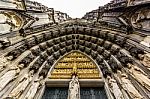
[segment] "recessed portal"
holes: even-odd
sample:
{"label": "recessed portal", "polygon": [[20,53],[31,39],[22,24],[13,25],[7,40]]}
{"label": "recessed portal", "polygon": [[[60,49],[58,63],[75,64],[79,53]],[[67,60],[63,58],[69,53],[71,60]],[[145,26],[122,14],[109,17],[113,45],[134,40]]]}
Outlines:
{"label": "recessed portal", "polygon": [[80,52],[76,51],[75,51],[66,55],[61,59],[57,62],[50,74],[49,73],[48,79],[46,83],[47,87],[44,94],[43,99],[106,99],[106,96],[104,88],[104,84],[102,78],[102,76],[99,69],[92,59],[91,59],[86,55]]}

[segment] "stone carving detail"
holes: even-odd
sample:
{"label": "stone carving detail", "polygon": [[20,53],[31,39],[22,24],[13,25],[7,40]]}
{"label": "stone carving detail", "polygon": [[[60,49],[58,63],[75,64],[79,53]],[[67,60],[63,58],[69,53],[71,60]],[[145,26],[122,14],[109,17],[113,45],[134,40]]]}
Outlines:
{"label": "stone carving detail", "polygon": [[107,77],[108,81],[109,84],[108,84],[112,93],[113,93],[116,99],[124,99],[123,95],[120,89],[117,84],[116,80],[112,78],[109,76]]}
{"label": "stone carving detail", "polygon": [[58,51],[60,48],[59,44],[53,46],[54,51]]}
{"label": "stone carving detail", "polygon": [[101,63],[103,64],[100,64],[100,67],[104,77],[106,78],[107,76],[111,76],[111,72],[110,71],[105,64]]}
{"label": "stone carving detail", "polygon": [[104,48],[99,46],[98,46],[97,51],[100,55],[101,54],[104,52]]}
{"label": "stone carving detail", "polygon": [[112,45],[111,42],[107,41],[105,41],[104,46],[104,48],[108,50],[109,49],[110,49]]}
{"label": "stone carving detail", "polygon": [[47,75],[49,71],[49,70],[51,67],[47,62],[44,67],[42,69],[39,74],[39,76],[43,76],[44,79]]}
{"label": "stone carving detail", "polygon": [[86,47],[90,47],[91,46],[90,42],[86,41],[85,40],[85,45]]}
{"label": "stone carving detail", "polygon": [[9,39],[5,37],[4,38],[0,38],[0,48],[5,48],[9,46],[10,46],[11,43]]}
{"label": "stone carving detail", "polygon": [[114,55],[118,53],[120,49],[120,47],[116,45],[112,45],[112,46],[110,50],[111,53],[114,54]]}
{"label": "stone carving detail", "polygon": [[46,52],[40,54],[40,58],[44,61],[48,58],[48,56]]}
{"label": "stone carving detail", "polygon": [[85,48],[84,46],[79,45],[79,50],[83,52],[84,52]]}
{"label": "stone carving detail", "polygon": [[136,28],[137,28],[150,31],[149,27],[150,29],[150,23],[149,25],[150,19],[150,13],[149,15],[150,11],[149,8],[144,8],[142,9],[141,9],[137,11],[132,15],[131,20],[132,25]]}
{"label": "stone carving detail", "polygon": [[80,99],[80,87],[78,79],[78,77],[74,76],[73,76],[71,81],[69,83],[68,98],[66,99]]}
{"label": "stone carving detail", "polygon": [[61,55],[63,55],[67,52],[65,48],[59,50]]}
{"label": "stone carving detail", "polygon": [[73,46],[71,45],[66,47],[66,51],[69,52],[73,49]]}
{"label": "stone carving detail", "polygon": [[131,49],[130,47],[129,53],[130,51],[131,55],[138,59],[139,59],[139,55],[145,54],[144,53],[144,51],[136,47],[132,47]]}
{"label": "stone carving detail", "polygon": [[55,60],[53,56],[50,56],[48,60],[47,59],[48,64],[52,66]]}
{"label": "stone carving detail", "polygon": [[35,57],[31,54],[29,54],[29,55],[24,58],[24,59],[19,62],[20,66],[21,64],[24,65],[24,67],[27,67],[29,64],[34,58]]}
{"label": "stone carving detail", "polygon": [[114,59],[111,58],[108,63],[109,63],[110,66],[113,72],[117,72],[117,70],[121,70],[122,67],[119,65],[117,63]]}
{"label": "stone carving detail", "polygon": [[67,42],[66,40],[66,45],[68,46],[72,44],[72,40],[68,40]]}
{"label": "stone carving detail", "polygon": [[17,58],[21,53],[20,49],[18,49],[20,48],[16,49],[8,53],[7,56],[11,57],[9,56],[13,57],[10,59],[13,60]]}
{"label": "stone carving detail", "polygon": [[91,51],[91,55],[93,59],[97,59],[96,58],[98,55],[98,53],[94,51]]}
{"label": "stone carving detail", "polygon": [[91,50],[92,49],[96,51],[97,49],[97,45],[96,44],[92,44],[91,46]]}
{"label": "stone carving detail", "polygon": [[97,38],[95,37],[91,37],[91,40],[90,41],[95,44],[97,42]]}
{"label": "stone carving detail", "polygon": [[99,46],[102,46],[104,44],[104,40],[102,39],[98,39],[97,43],[95,43]]}
{"label": "stone carving detail", "polygon": [[143,99],[143,98],[140,94],[135,88],[128,78],[126,74],[122,74],[121,79],[123,88],[125,89],[123,90],[126,90],[128,94],[129,94],[132,99]]}
{"label": "stone carving detail", "polygon": [[54,54],[54,49],[52,47],[46,50],[46,51],[48,55],[52,55],[53,52]]}
{"label": "stone carving detail", "polygon": [[91,37],[89,36],[85,36],[84,39],[86,41],[90,41],[91,39]]}
{"label": "stone carving detail", "polygon": [[107,37],[108,31],[100,31],[100,38],[105,39],[103,40],[107,39]]}
{"label": "stone carving detail", "polygon": [[35,47],[31,49],[32,54],[36,56],[38,56],[39,55],[41,51],[39,47]]}
{"label": "stone carving detail", "polygon": [[[85,79],[99,79],[100,77],[99,72],[98,74],[98,70],[95,64],[92,62],[91,61],[89,58],[84,55],[82,55],[82,53],[77,52],[73,52],[67,55],[62,59],[57,64],[49,77],[49,79],[67,79],[69,78],[70,80],[71,76],[71,73],[75,73],[73,72],[77,73],[78,77],[78,78]],[[74,67],[76,68],[73,68]]]}
{"label": "stone carving detail", "polygon": [[148,37],[145,37],[143,41],[139,42],[142,44],[148,47],[150,47],[150,36],[146,36]]}
{"label": "stone carving detail", "polygon": [[121,63],[125,66],[127,66],[127,64],[132,62],[131,58],[127,56],[126,57],[123,53],[119,52],[117,55],[118,61],[119,59]]}
{"label": "stone carving detail", "polygon": [[141,85],[148,89],[150,92],[150,80],[147,76],[146,73],[136,66],[135,66],[131,64],[129,64],[130,69],[129,70],[135,79],[140,83],[141,83]]}
{"label": "stone carving detail", "polygon": [[111,56],[109,51],[105,50],[102,55],[103,55],[103,56],[106,60],[110,58],[110,56]]}
{"label": "stone carving detail", "polygon": [[103,61],[103,60],[101,56],[99,54],[96,59],[96,61],[98,64],[99,66]]}
{"label": "stone carving detail", "polygon": [[144,65],[145,66],[150,70],[150,53],[144,55],[144,60],[143,58],[142,62]]}
{"label": "stone carving detail", "polygon": [[17,73],[18,75],[20,73],[20,69],[24,67],[20,67],[20,68],[16,66],[11,66],[9,70],[2,76],[0,78],[0,91],[11,81],[15,79],[17,77]]}
{"label": "stone carving detail", "polygon": [[150,0],[127,0],[128,2],[128,4],[126,5],[130,6],[142,4],[150,1]]}
{"label": "stone carving detail", "polygon": [[12,91],[9,95],[9,97],[15,98],[19,98],[20,96],[26,88],[31,81],[33,76],[34,71],[30,71],[29,74],[27,71],[27,73],[22,76],[24,76],[19,82],[19,83]]}
{"label": "stone carving detail", "polygon": [[82,45],[86,44],[85,43],[85,40],[79,40],[79,44]]}
{"label": "stone carving detail", "polygon": [[56,38],[53,40],[54,44],[58,44],[60,42],[60,38]]}
{"label": "stone carving detail", "polygon": [[58,45],[62,48],[66,46],[65,42],[63,42]]}
{"label": "stone carving detail", "polygon": [[123,47],[126,41],[126,38],[124,37],[119,36],[115,36],[115,40],[116,44],[117,44],[122,47]]}
{"label": "stone carving detail", "polygon": [[40,76],[38,80],[37,78],[32,84],[30,88],[25,96],[25,99],[34,99],[34,97],[36,93],[38,90],[39,89],[40,89],[42,85],[43,87],[44,82],[43,81],[43,76]]}
{"label": "stone carving detail", "polygon": [[47,47],[46,43],[43,43],[39,45],[40,50],[43,51],[46,49],[47,49]]}
{"label": "stone carving detail", "polygon": [[37,59],[33,65],[28,69],[33,70],[35,71],[33,72],[37,72],[40,67],[41,66],[43,62],[42,61],[40,57],[39,59]]}
{"label": "stone carving detail", "polygon": [[0,71],[4,70],[10,63],[9,60],[13,59],[12,58],[11,56],[7,57],[0,57]]}
{"label": "stone carving detail", "polygon": [[52,47],[54,44],[55,43],[51,40],[49,41],[46,42],[46,43],[48,47]]}
{"label": "stone carving detail", "polygon": [[107,40],[112,41],[116,40],[115,39],[115,34],[109,33],[108,32],[108,36]]}
{"label": "stone carving detail", "polygon": [[91,53],[91,49],[86,47],[85,50],[86,55],[87,54],[90,54]]}
{"label": "stone carving detail", "polygon": [[[150,38],[149,34],[150,28],[150,8],[149,6],[150,0],[113,0],[104,6],[101,6],[95,10],[86,14],[87,16],[80,19],[71,19],[65,14],[44,6],[39,3],[28,0],[14,0],[0,0],[1,9],[0,14],[0,85],[0,99],[8,95],[8,98],[15,98],[19,99],[20,97],[32,99],[38,97],[38,95],[42,93],[43,86],[42,85],[49,71],[52,70],[48,78],[49,80],[53,79],[54,80],[59,79],[63,80],[72,78],[69,88],[70,96],[68,99],[76,99],[80,98],[78,77],[83,82],[88,79],[92,81],[98,81],[102,78],[99,69],[101,70],[107,84],[106,84],[105,88],[110,88],[110,90],[115,99],[141,99],[149,97],[150,85],[149,70],[150,72]],[[6,7],[6,4],[16,7],[15,10]],[[58,61],[60,62],[53,68],[55,69],[49,69]],[[83,56],[80,52],[87,53]],[[87,55],[94,60],[90,60],[86,55]],[[121,74],[117,74],[118,70],[120,70]],[[70,53],[64,57],[65,53]],[[64,59],[59,60],[62,56]],[[72,51],[80,51],[71,53]],[[138,66],[134,65],[132,64],[138,64]],[[74,59],[76,62],[73,64]],[[72,66],[76,64],[76,67]],[[98,65],[101,68],[97,68]],[[26,73],[27,70],[30,73]],[[146,95],[143,97],[140,95]],[[72,79],[73,74],[75,75]]]}
{"label": "stone carving detail", "polygon": [[59,51],[58,51],[53,54],[53,55],[56,60],[60,57],[60,55]]}

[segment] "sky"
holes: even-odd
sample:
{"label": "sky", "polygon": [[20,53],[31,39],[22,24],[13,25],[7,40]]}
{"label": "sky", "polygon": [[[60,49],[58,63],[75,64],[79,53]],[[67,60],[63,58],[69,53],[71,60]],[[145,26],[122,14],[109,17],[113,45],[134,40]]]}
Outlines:
{"label": "sky", "polygon": [[54,10],[60,11],[68,14],[70,17],[75,18],[79,18],[83,17],[86,13],[87,12],[89,12],[96,9],[100,6],[102,6],[110,2],[112,0],[30,0],[32,1],[36,1],[43,4],[44,5],[50,8],[54,8]]}

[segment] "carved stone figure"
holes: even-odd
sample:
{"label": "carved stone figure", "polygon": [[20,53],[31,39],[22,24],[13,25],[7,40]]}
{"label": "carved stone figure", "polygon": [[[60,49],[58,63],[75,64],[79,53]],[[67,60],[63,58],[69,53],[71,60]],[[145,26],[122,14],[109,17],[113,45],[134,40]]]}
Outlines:
{"label": "carved stone figure", "polygon": [[4,48],[10,46],[10,42],[11,43],[8,38],[0,38],[0,44],[3,46],[0,46],[1,49],[1,47]]}
{"label": "carved stone figure", "polygon": [[150,80],[147,76],[146,73],[145,73],[139,68],[135,66],[132,66],[130,70],[129,70],[137,81],[141,83],[142,85],[143,86],[149,90],[150,92]]}
{"label": "carved stone figure", "polygon": [[117,84],[116,80],[115,80],[109,76],[106,78],[108,78],[109,86],[110,84],[111,91],[114,95],[116,99],[124,99],[123,95],[120,89]]}
{"label": "carved stone figure", "polygon": [[10,56],[6,58],[4,57],[0,57],[0,71],[4,70],[4,68],[10,64],[10,63],[11,62],[7,61],[13,57]]}
{"label": "carved stone figure", "polygon": [[127,75],[123,74],[121,76],[122,85],[123,87],[128,93],[132,99],[143,99],[143,98],[140,94],[135,88],[128,78]]}
{"label": "carved stone figure", "polygon": [[132,5],[132,3],[136,0],[128,0],[128,5],[127,3],[128,6]]}
{"label": "carved stone figure", "polygon": [[28,85],[32,79],[34,71],[30,71],[28,74],[28,71],[25,75],[24,73],[24,76],[19,82],[18,86],[13,89],[12,91],[9,95],[9,97],[18,98],[19,98],[19,97]]}
{"label": "carved stone figure", "polygon": [[144,58],[142,62],[144,65],[150,69],[150,53],[147,54],[146,55],[145,53]]}
{"label": "carved stone figure", "polygon": [[146,36],[148,37],[145,37],[143,41],[139,42],[142,44],[148,47],[150,47],[150,36]]}
{"label": "carved stone figure", "polygon": [[11,81],[17,77],[15,77],[20,71],[20,70],[17,66],[13,66],[11,67],[10,67],[9,71],[8,71],[1,77],[0,78],[0,91]]}
{"label": "carved stone figure", "polygon": [[80,99],[80,87],[78,79],[76,76],[73,76],[71,81],[69,83],[68,98],[69,99]]}
{"label": "carved stone figure", "polygon": [[[133,26],[140,29],[149,29],[150,25],[149,27],[149,15],[150,17],[148,8],[144,8],[139,10],[138,10],[132,15],[131,20]],[[140,3],[141,2],[142,3],[142,1],[145,1],[143,3],[146,2],[146,0],[141,0],[140,2],[135,2],[136,3]]]}
{"label": "carved stone figure", "polygon": [[43,84],[43,76],[40,76],[39,79],[35,80],[30,88],[27,93],[25,97],[25,99],[34,99],[34,97],[37,91]]}
{"label": "carved stone figure", "polygon": [[142,54],[140,55],[144,54],[144,51],[136,47],[132,47],[129,51],[130,51],[131,55],[138,59],[139,59],[139,55]]}

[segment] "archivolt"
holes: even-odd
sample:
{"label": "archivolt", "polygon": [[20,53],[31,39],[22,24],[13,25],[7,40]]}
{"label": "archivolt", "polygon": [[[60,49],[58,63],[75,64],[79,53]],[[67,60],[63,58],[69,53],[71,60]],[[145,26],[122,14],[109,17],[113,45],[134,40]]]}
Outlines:
{"label": "archivolt", "polygon": [[[89,55],[92,59],[96,61],[102,72],[104,77],[107,79],[108,75],[109,76],[117,80],[118,86],[119,84],[121,89],[123,87],[122,86],[120,82],[116,76],[118,72],[119,71],[128,75],[128,79],[135,85],[135,84],[138,86],[134,86],[139,90],[143,90],[139,93],[147,97],[148,91],[147,87],[143,86],[141,86],[142,84],[135,79],[130,73],[129,63],[133,65],[130,66],[136,65],[134,66],[141,68],[150,78],[149,70],[141,63],[142,59],[141,55],[145,54],[148,52],[150,52],[149,48],[143,47],[139,44],[139,42],[132,39],[129,36],[116,33],[112,31],[104,31],[99,29],[93,28],[89,29],[88,27],[86,28],[79,27],[77,28],[72,27],[70,28],[66,28],[62,29],[52,30],[49,32],[31,36],[26,38],[21,41],[16,43],[13,45],[14,49],[10,50],[9,53],[4,53],[5,57],[13,56],[12,57],[9,62],[13,62],[16,65],[24,64],[24,68],[20,70],[22,71],[26,69],[27,69],[28,72],[32,70],[34,71],[34,76],[37,77],[44,76],[42,77],[46,78],[48,73],[51,68],[52,65],[61,57],[67,53],[71,51],[78,50]],[[2,95],[0,96],[5,96],[9,94],[14,87],[16,86],[17,82],[17,81],[12,82],[7,84],[13,86],[6,92],[8,93],[1,93]],[[1,72],[0,76],[1,76],[6,72],[7,72],[9,66],[6,66],[6,69]],[[19,78],[17,79],[22,79],[18,77],[22,74],[20,74],[16,76]],[[142,91],[147,89],[147,92]],[[7,88],[5,86],[4,90]],[[32,79],[33,81],[36,79]],[[40,89],[38,92],[40,93]],[[107,80],[106,83],[108,83]],[[134,46],[137,45],[139,46]],[[6,48],[9,49],[11,48]],[[24,96],[23,94],[22,97]]]}

